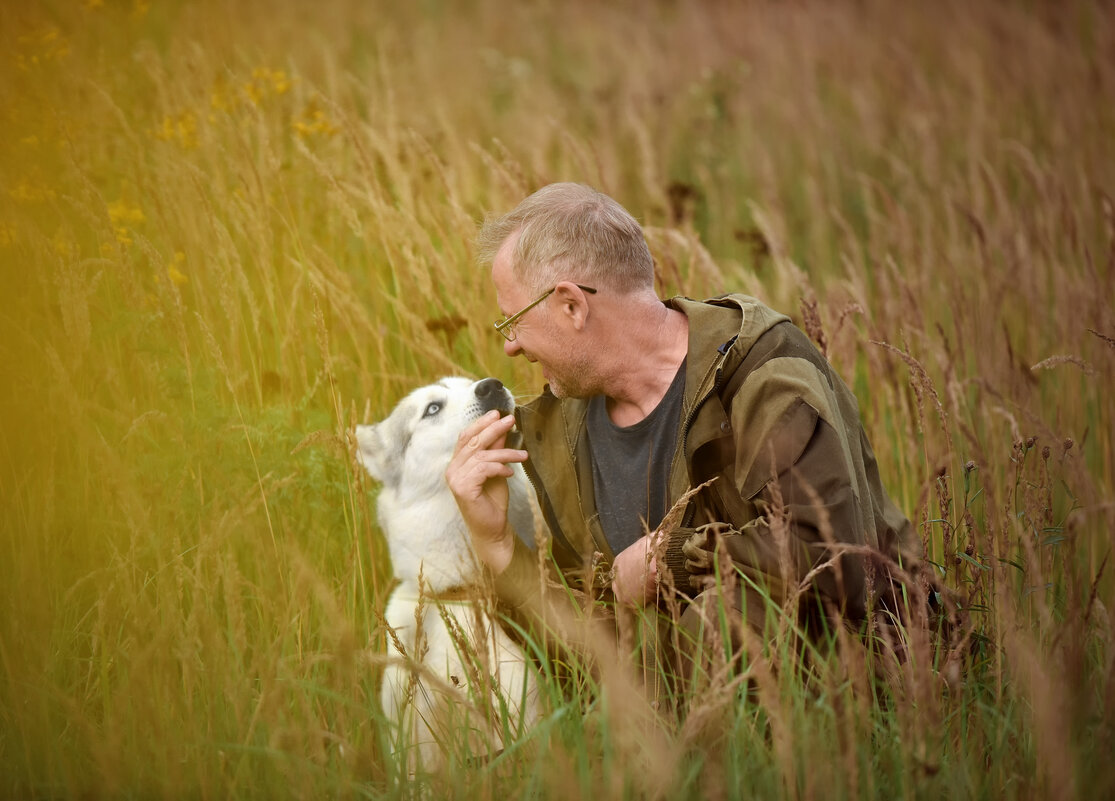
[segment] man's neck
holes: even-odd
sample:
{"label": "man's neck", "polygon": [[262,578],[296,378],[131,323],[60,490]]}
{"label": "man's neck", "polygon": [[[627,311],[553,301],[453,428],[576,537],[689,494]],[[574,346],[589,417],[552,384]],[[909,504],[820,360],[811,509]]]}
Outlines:
{"label": "man's neck", "polygon": [[667,392],[687,354],[688,346],[688,318],[683,314],[660,303],[636,323],[617,335],[623,338],[613,351],[617,357],[613,374],[615,379],[605,395],[609,417],[617,426],[630,426],[647,417],[658,405]]}

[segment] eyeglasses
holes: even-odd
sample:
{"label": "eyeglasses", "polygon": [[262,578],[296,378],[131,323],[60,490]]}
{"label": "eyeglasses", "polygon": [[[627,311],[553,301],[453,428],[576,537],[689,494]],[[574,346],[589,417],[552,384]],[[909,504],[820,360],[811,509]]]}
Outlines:
{"label": "eyeglasses", "polygon": [[[516,337],[515,331],[512,327],[525,313],[543,301],[553,293],[558,287],[554,286],[519,311],[494,324],[495,329],[508,341],[515,341]],[[576,286],[583,291],[594,295],[597,291],[597,289],[578,284]]]}

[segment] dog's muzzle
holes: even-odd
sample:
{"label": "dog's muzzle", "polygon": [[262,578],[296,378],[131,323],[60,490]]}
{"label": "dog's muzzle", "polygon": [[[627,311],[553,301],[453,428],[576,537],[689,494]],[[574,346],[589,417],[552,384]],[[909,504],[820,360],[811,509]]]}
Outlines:
{"label": "dog's muzzle", "polygon": [[494,378],[486,378],[477,383],[474,390],[475,396],[480,405],[482,412],[497,410],[503,415],[510,414],[514,408],[514,401],[510,394],[499,380]]}

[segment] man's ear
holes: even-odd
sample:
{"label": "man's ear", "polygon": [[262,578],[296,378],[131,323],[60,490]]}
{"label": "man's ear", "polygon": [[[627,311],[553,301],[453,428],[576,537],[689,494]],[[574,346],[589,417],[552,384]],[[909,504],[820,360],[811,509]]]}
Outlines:
{"label": "man's ear", "polygon": [[560,312],[565,318],[570,321],[576,330],[584,329],[589,313],[589,306],[586,293],[573,282],[563,281],[556,285],[554,294],[556,295]]}

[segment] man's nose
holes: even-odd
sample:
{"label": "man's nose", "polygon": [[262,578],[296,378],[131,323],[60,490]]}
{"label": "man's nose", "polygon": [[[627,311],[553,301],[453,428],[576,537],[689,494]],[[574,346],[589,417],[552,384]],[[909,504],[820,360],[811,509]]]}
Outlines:
{"label": "man's nose", "polygon": [[507,356],[514,357],[522,353],[522,350],[517,340],[506,341],[505,339],[504,349]]}

